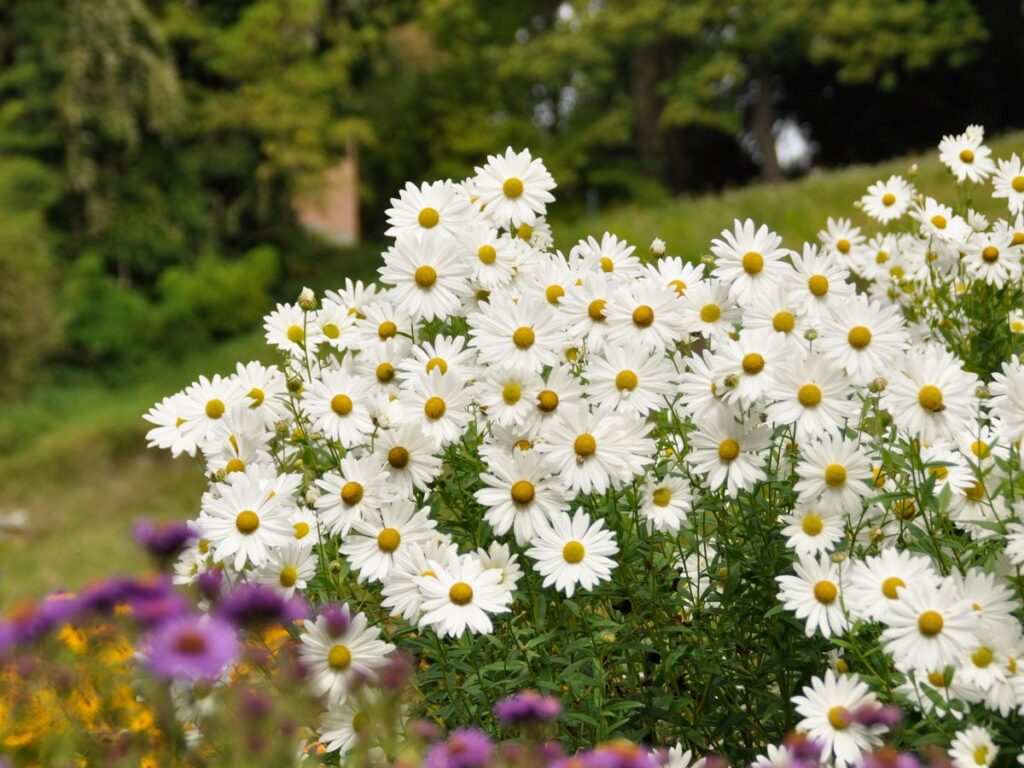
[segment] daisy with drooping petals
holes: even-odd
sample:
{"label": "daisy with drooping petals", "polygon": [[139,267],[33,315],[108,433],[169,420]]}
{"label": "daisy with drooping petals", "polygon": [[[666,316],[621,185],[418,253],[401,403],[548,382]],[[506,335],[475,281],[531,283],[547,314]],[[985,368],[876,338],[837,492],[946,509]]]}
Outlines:
{"label": "daisy with drooping petals", "polygon": [[644,347],[614,346],[608,344],[601,355],[594,355],[590,359],[586,369],[589,397],[600,406],[636,416],[647,416],[650,412],[663,409],[676,390],[676,371],[669,358],[659,352],[651,356]]}
{"label": "daisy with drooping petals", "polygon": [[202,537],[210,542],[214,549],[214,560],[219,561],[233,561],[234,570],[241,570],[247,561],[258,567],[267,561],[272,550],[287,545],[292,538],[293,532],[289,518],[290,514],[285,498],[266,485],[259,476],[250,471],[229,474],[225,482],[216,484],[211,492],[204,494],[199,518],[197,524]]}
{"label": "daisy with drooping petals", "polygon": [[839,564],[833,562],[828,554],[823,554],[818,558],[800,555],[793,567],[796,575],[784,575],[775,577],[780,586],[778,598],[787,610],[793,611],[798,619],[806,619],[805,634],[811,638],[817,630],[825,637],[842,636],[848,627],[848,621],[842,599],[845,586],[845,575]]}
{"label": "daisy with drooping petals", "polygon": [[534,224],[538,215],[546,214],[546,204],[555,201],[551,191],[557,186],[541,159],[533,159],[528,149],[516,154],[509,146],[504,155],[488,156],[486,166],[475,168],[474,186],[485,214],[498,226],[505,227],[510,223],[515,227]]}
{"label": "daisy with drooping petals", "polygon": [[606,273],[614,273],[620,277],[637,278],[642,272],[643,268],[639,259],[634,255],[635,247],[606,231],[599,242],[593,237],[589,237],[585,240],[580,240],[572,249],[569,257],[570,261],[577,260],[582,271],[600,271]]}
{"label": "daisy with drooping petals", "polygon": [[616,565],[612,557],[619,551],[613,532],[605,530],[602,519],[592,523],[589,515],[579,510],[572,517],[563,512],[556,514],[550,525],[539,530],[531,548],[527,550],[526,555],[536,561],[535,569],[544,577],[543,586],[554,586],[568,597],[572,597],[578,584],[589,591],[602,581],[608,580]]}
{"label": "daisy with drooping petals", "polygon": [[963,243],[971,233],[970,227],[962,217],[954,213],[951,207],[940,203],[932,197],[927,197],[911,211],[911,215],[920,223],[920,234],[926,239],[930,239],[940,243]]}
{"label": "daisy with drooping petals", "polygon": [[389,228],[384,232],[387,237],[401,238],[426,234],[444,233],[450,236],[458,236],[472,220],[472,212],[468,203],[459,195],[451,181],[438,181],[431,183],[424,183],[418,187],[411,182],[407,182],[397,198],[391,198],[391,207],[386,212]]}
{"label": "daisy with drooping petals", "polygon": [[820,319],[820,337],[814,347],[845,370],[854,383],[865,383],[878,376],[889,377],[893,365],[907,345],[908,340],[899,306],[884,306],[860,296],[845,304],[835,307],[829,315]]}
{"label": "daisy with drooping petals", "polygon": [[400,238],[384,253],[384,265],[378,269],[382,282],[394,286],[391,292],[392,300],[415,319],[430,320],[449,317],[458,313],[462,303],[461,296],[467,289],[468,266],[460,257],[453,241],[435,236],[408,236]]}
{"label": "daisy with drooping petals", "polygon": [[646,520],[651,529],[672,535],[676,535],[685,523],[693,504],[691,486],[684,476],[668,475],[660,480],[650,478],[645,482],[638,512],[641,517]]}
{"label": "daisy with drooping petals", "polygon": [[407,556],[395,562],[395,566],[390,572],[382,589],[382,605],[391,611],[393,616],[401,616],[408,621],[414,623],[418,620],[422,612],[423,591],[420,587],[418,580],[424,576],[436,578],[439,566],[444,569],[459,559],[458,548],[446,535],[436,533],[431,538],[406,550]]}
{"label": "daisy with drooping petals", "polygon": [[829,669],[823,678],[815,677],[802,693],[792,699],[797,711],[803,718],[797,725],[797,729],[822,744],[823,756],[833,755],[838,766],[860,765],[864,755],[882,745],[880,735],[888,729],[884,724],[863,725],[854,718],[855,713],[879,707],[878,702],[865,683],[854,673],[837,675]]}
{"label": "daisy with drooping petals", "polygon": [[886,224],[903,216],[907,211],[915,193],[914,187],[900,176],[892,175],[885,182],[879,181],[869,186],[866,194],[861,197],[861,202],[863,209],[868,216],[882,224]]}
{"label": "daisy with drooping petals", "polygon": [[963,369],[961,361],[945,348],[929,347],[915,349],[907,353],[898,369],[899,373],[892,376],[882,396],[882,405],[891,413],[896,424],[907,435],[931,442],[954,441],[969,428],[977,413],[977,399],[975,393],[979,383],[977,376]]}
{"label": "daisy with drooping petals", "polygon": [[[370,717],[379,714],[381,706],[379,702],[380,696],[376,690],[365,687],[345,698],[342,703],[326,710],[320,718],[317,726],[318,740],[326,753],[336,752],[343,757],[364,740],[367,734],[367,727],[371,722]],[[365,745],[375,751],[376,739]]]}
{"label": "daisy with drooping petals", "polygon": [[523,545],[529,542],[540,528],[549,522],[557,512],[569,510],[570,495],[563,489],[560,479],[553,475],[551,467],[540,453],[532,451],[514,451],[511,456],[498,454],[488,457],[488,471],[479,477],[487,486],[477,490],[474,495],[478,502],[487,508],[484,518],[498,536],[513,530],[517,543]]}
{"label": "daisy with drooping petals", "polygon": [[953,582],[947,579],[936,586],[934,582],[909,586],[900,592],[899,599],[890,604],[884,620],[887,626],[882,635],[885,650],[899,663],[918,670],[931,671],[955,664],[974,644],[979,624],[968,601],[962,598]]}
{"label": "daisy with drooping petals", "polygon": [[183,391],[166,398],[152,407],[142,418],[155,426],[146,433],[148,446],[171,450],[172,456],[176,457],[182,453],[194,456],[197,448],[196,442],[197,434],[190,436],[183,428],[186,422],[183,414],[187,407],[187,399]]}
{"label": "daisy with drooping petals", "polygon": [[480,561],[484,568],[498,571],[500,575],[499,583],[514,591],[517,582],[523,576],[523,572],[518,563],[518,556],[511,553],[509,545],[494,541],[487,550],[479,547],[474,554]]}
{"label": "daisy with drooping petals", "polygon": [[643,472],[652,461],[654,442],[647,436],[651,426],[640,418],[627,416],[604,410],[591,413],[584,409],[561,411],[558,416],[544,423],[541,435],[542,441],[533,449],[550,458],[566,488],[583,493],[605,493],[609,487],[617,487]]}
{"label": "daisy with drooping petals", "polygon": [[977,183],[982,182],[995,171],[995,165],[991,158],[991,149],[983,144],[983,133],[967,132],[959,135],[945,135],[939,144],[939,160],[948,167],[960,182],[968,180]]}
{"label": "daisy with drooping petals", "polygon": [[489,615],[509,612],[512,599],[511,589],[501,583],[502,575],[498,569],[485,569],[476,555],[470,554],[446,565],[434,564],[435,575],[418,577],[417,582],[423,595],[422,608],[423,613],[418,623],[420,627],[433,627],[439,636],[459,637],[469,630],[477,634],[489,634],[494,629]]}
{"label": "daisy with drooping petals", "polygon": [[380,629],[369,627],[366,616],[361,613],[352,614],[347,604],[339,608],[329,607],[315,621],[305,620],[304,625],[305,631],[300,637],[302,645],[299,650],[299,658],[307,671],[309,684],[316,695],[323,695],[333,705],[341,704],[355,686],[374,679],[376,670],[387,664],[389,655],[396,647],[380,640]]}
{"label": "daisy with drooping petals", "polygon": [[261,416],[265,425],[271,427],[287,413],[287,400],[288,392],[285,376],[277,366],[266,366],[256,360],[243,365],[240,361],[236,367],[235,379],[248,401],[248,408]]}
{"label": "daisy with drooping petals", "polygon": [[781,247],[781,237],[764,225],[756,229],[753,221],[748,219],[742,222],[736,220],[732,231],[724,230],[719,238],[712,241],[711,250],[717,259],[712,275],[729,286],[731,295],[741,304],[749,303],[756,295],[779,282],[787,268],[782,259],[788,252]]}
{"label": "daisy with drooping petals", "polygon": [[727,410],[713,416],[690,435],[691,451],[685,458],[693,471],[705,476],[708,486],[712,491],[725,486],[727,494],[736,498],[740,489],[751,490],[756,483],[765,477],[763,452],[771,442],[770,431],[762,426],[751,426],[737,422],[733,410]]}
{"label": "daisy with drooping petals", "polygon": [[359,571],[359,581],[383,581],[399,561],[408,556],[406,550],[428,540],[433,534],[437,523],[429,517],[429,506],[418,510],[413,502],[404,499],[389,503],[380,510],[367,512],[364,518],[353,522],[350,536],[341,544],[341,551],[349,560],[354,570]]}
{"label": "daisy with drooping petals", "polygon": [[839,435],[825,434],[818,439],[800,445],[801,459],[796,469],[799,479],[795,486],[802,503],[823,503],[849,515],[861,510],[862,500],[874,494],[872,469],[870,459],[863,454],[858,444]]}
{"label": "daisy with drooping petals", "polygon": [[340,459],[338,473],[328,472],[315,482],[322,492],[316,502],[317,515],[326,532],[343,538],[347,536],[353,522],[361,518],[366,512],[378,510],[394,497],[389,475],[383,464],[383,457],[377,453],[357,458],[350,454]]}
{"label": "daisy with drooping petals", "polygon": [[548,304],[535,301],[515,301],[507,295],[493,296],[489,304],[469,316],[470,346],[476,349],[480,362],[488,364],[515,365],[539,372],[545,367],[556,363],[562,350],[568,346],[568,340],[563,332],[561,318]]}

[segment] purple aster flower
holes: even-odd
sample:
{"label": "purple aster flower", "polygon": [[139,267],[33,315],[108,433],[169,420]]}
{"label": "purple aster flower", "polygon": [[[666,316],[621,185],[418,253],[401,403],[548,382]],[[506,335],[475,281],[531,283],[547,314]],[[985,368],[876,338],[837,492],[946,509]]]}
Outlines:
{"label": "purple aster flower", "polygon": [[198,576],[197,583],[199,592],[201,596],[211,602],[215,602],[220,598],[223,581],[222,570],[215,568],[201,572]]}
{"label": "purple aster flower", "polygon": [[18,644],[28,643],[40,638],[66,623],[78,617],[82,612],[83,606],[79,599],[67,593],[54,593],[38,603],[27,602],[15,607],[0,623],[0,653]]}
{"label": "purple aster flower", "polygon": [[562,707],[560,701],[554,697],[546,696],[531,690],[526,690],[501,700],[495,704],[493,710],[496,717],[503,726],[510,727],[526,723],[545,723],[558,719],[562,713]]}
{"label": "purple aster flower", "polygon": [[602,745],[589,752],[581,753],[578,757],[586,768],[658,768],[658,763],[655,757],[651,752],[640,745],[625,741],[618,741]]}
{"label": "purple aster flower", "polygon": [[883,725],[890,729],[899,723],[901,719],[901,714],[899,708],[892,706],[865,706],[856,710],[853,714],[854,721],[864,726]]}
{"label": "purple aster flower", "polygon": [[284,598],[271,588],[263,585],[246,583],[239,585],[226,596],[216,608],[216,615],[233,623],[238,627],[253,628],[270,625],[286,625],[309,616],[305,601],[298,597]]}
{"label": "purple aster flower", "polygon": [[165,563],[173,559],[185,549],[192,540],[196,538],[196,532],[185,522],[175,522],[160,524],[147,520],[143,520],[136,523],[133,531],[136,540],[143,546],[161,563]]}
{"label": "purple aster flower", "polygon": [[239,646],[236,630],[230,623],[216,617],[206,617],[194,614],[185,614],[165,622],[150,634],[144,651],[150,670],[159,677],[196,680],[216,678],[237,655]]}
{"label": "purple aster flower", "polygon": [[319,614],[326,620],[328,632],[333,638],[342,635],[348,628],[351,618],[351,612],[347,605],[340,605],[330,604],[323,607]]}
{"label": "purple aster flower", "polygon": [[917,757],[909,753],[901,752],[890,746],[885,746],[864,757],[864,768],[921,768],[921,764]]}
{"label": "purple aster flower", "polygon": [[489,737],[480,731],[472,728],[463,728],[451,733],[446,741],[436,743],[428,750],[423,764],[425,768],[483,768],[489,764],[494,754],[494,746]]}

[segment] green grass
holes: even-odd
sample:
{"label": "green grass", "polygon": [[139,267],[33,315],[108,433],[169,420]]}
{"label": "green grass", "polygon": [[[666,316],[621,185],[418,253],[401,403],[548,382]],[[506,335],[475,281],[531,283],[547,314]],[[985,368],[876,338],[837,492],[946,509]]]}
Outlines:
{"label": "green grass", "polygon": [[[921,192],[946,200],[956,199],[955,183],[948,171],[939,163],[936,150],[919,157],[901,158],[875,165],[861,165],[811,174],[799,179],[772,185],[755,185],[697,197],[683,197],[663,204],[618,206],[571,222],[558,221],[557,204],[552,217],[556,244],[566,251],[580,238],[609,231],[628,240],[644,252],[655,236],[666,241],[669,253],[698,258],[708,252],[709,243],[736,219],[752,218],[758,224],[766,224],[783,236],[784,244],[798,251],[804,241],[815,241],[829,216],[851,218],[867,232],[875,231],[868,218],[852,206],[873,182],[897,173],[907,178],[911,163],[917,162],[920,174],[912,180]],[[1024,132],[1014,132],[990,141],[994,157],[1007,157],[1013,152],[1024,153]],[[973,201],[974,207],[986,214],[1006,216],[1005,200],[993,200],[984,189]]]}
{"label": "green grass", "polygon": [[[256,333],[151,369],[121,386],[107,387],[96,384],[42,386],[22,402],[0,408],[0,515],[23,509],[30,520],[24,533],[0,538],[0,608],[20,597],[58,588],[76,588],[107,573],[135,571],[145,566],[145,560],[131,542],[130,527],[135,518],[182,519],[195,517],[205,481],[188,457],[172,461],[165,452],[145,449],[146,424],[140,417],[155,401],[184,387],[199,374],[231,373],[237,360],[273,359],[273,355]],[[772,186],[757,185],[713,195],[683,198],[659,205],[625,205],[602,211],[599,216],[562,223],[554,212],[556,241],[565,249],[581,237],[609,230],[644,248],[656,235],[667,241],[670,253],[699,258],[713,239],[736,218],[752,218],[777,230],[791,248],[815,238],[828,216],[848,216],[867,228],[869,223],[851,205],[873,181],[895,173],[905,174],[911,162],[918,162],[920,172],[915,182],[922,191],[948,199],[956,192],[934,151],[921,158],[902,158],[877,165],[839,169]],[[997,157],[1024,151],[1024,131],[996,138],[991,144]],[[367,273],[370,249],[336,265],[335,285],[347,272]],[[999,216],[1006,209],[985,195],[974,201],[979,209]],[[319,286],[331,282],[327,274],[295,275],[297,280]]]}

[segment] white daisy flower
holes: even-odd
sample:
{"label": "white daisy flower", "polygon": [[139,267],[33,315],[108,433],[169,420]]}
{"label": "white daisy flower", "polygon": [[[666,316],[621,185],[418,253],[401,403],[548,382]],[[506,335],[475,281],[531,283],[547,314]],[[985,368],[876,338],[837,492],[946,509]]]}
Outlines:
{"label": "white daisy flower", "polygon": [[691,486],[684,476],[668,475],[659,480],[648,478],[644,485],[639,502],[638,514],[646,521],[652,530],[675,535],[686,522],[693,505]]}
{"label": "white daisy flower", "polygon": [[677,298],[682,298],[690,286],[701,282],[704,277],[704,264],[687,261],[677,256],[673,256],[659,259],[653,262],[644,265],[648,277],[655,282],[671,289],[675,294]]}
{"label": "white daisy flower", "polygon": [[568,597],[572,597],[578,584],[584,589],[591,590],[601,582],[609,579],[617,564],[611,557],[619,551],[613,532],[605,530],[602,519],[592,523],[589,515],[579,510],[571,517],[563,512],[557,513],[550,525],[539,530],[531,547],[525,554],[536,561],[536,569],[544,578],[543,587],[554,585]]}
{"label": "white daisy flower", "polygon": [[341,756],[347,755],[356,745],[371,746],[364,743],[366,735],[371,732],[373,719],[380,716],[379,693],[375,690],[364,687],[344,699],[342,703],[326,710],[319,719],[317,730],[319,735],[318,739],[327,753],[336,752]]}
{"label": "white daisy flower", "polygon": [[912,210],[911,215],[920,223],[920,233],[925,238],[942,242],[963,243],[971,233],[970,227],[962,217],[954,213],[951,207],[940,203],[932,197],[927,197]]}
{"label": "white daisy flower", "polygon": [[442,466],[441,459],[434,455],[438,448],[434,439],[422,432],[416,424],[402,424],[382,432],[378,437],[375,446],[375,452],[386,458],[387,466],[391,481],[403,495],[410,495],[414,487],[424,491],[439,476]]}
{"label": "white daisy flower", "polygon": [[1009,281],[1018,279],[1021,275],[1021,264],[1022,254],[1021,249],[1013,247],[1011,235],[1006,230],[975,234],[967,243],[963,262],[970,276],[998,288],[1002,288]]}
{"label": "white daisy flower", "polygon": [[365,315],[363,310],[365,306],[383,299],[386,292],[380,286],[375,283],[364,284],[361,280],[354,281],[350,278],[345,278],[345,288],[338,290],[325,290],[325,301],[331,301],[345,307],[349,315],[356,319]]}
{"label": "white daisy flower", "polygon": [[433,563],[435,575],[418,577],[417,583],[423,595],[422,608],[423,614],[418,622],[420,627],[433,627],[439,636],[459,637],[469,630],[477,634],[489,634],[494,630],[490,615],[509,612],[513,595],[507,585],[502,584],[502,572],[497,569],[485,569],[476,555],[467,555],[445,565]]}
{"label": "white daisy flower", "polygon": [[786,526],[781,530],[782,535],[787,537],[786,545],[800,556],[815,556],[832,551],[845,534],[845,517],[840,513],[822,505],[800,505],[791,513],[781,515],[781,521]]}
{"label": "white daisy flower", "polygon": [[676,371],[670,360],[662,353],[649,354],[645,346],[614,346],[608,344],[601,355],[592,355],[586,368],[587,388],[590,398],[600,406],[633,416],[646,416],[653,411],[662,410],[671,399],[676,390]]}
{"label": "white daisy flower", "polygon": [[884,724],[863,725],[854,720],[854,714],[865,709],[876,708],[878,704],[874,695],[855,673],[850,673],[837,676],[832,670],[828,670],[823,678],[814,677],[809,686],[804,687],[803,693],[792,698],[798,712],[803,718],[797,725],[797,729],[820,743],[823,749],[823,757],[834,756],[837,766],[852,766],[860,764],[864,755],[880,746],[882,742],[880,735],[887,730]]}
{"label": "white daisy flower", "polygon": [[361,349],[374,343],[396,338],[401,334],[411,340],[413,332],[413,319],[406,310],[388,300],[381,300],[363,305],[361,316],[357,315],[352,331],[352,349]]}
{"label": "white daisy flower", "polygon": [[498,230],[484,221],[476,221],[458,235],[458,244],[465,260],[470,267],[469,278],[473,284],[487,290],[493,290],[509,286],[512,281],[519,254],[516,242],[507,235],[499,234]]}
{"label": "white daisy flower", "polygon": [[[712,280],[694,284],[682,298],[681,318],[685,328],[706,338],[717,341],[728,335],[741,320],[742,313],[730,295],[728,284]],[[759,290],[752,297],[752,301],[768,292]]]}
{"label": "white daisy flower", "polygon": [[344,604],[338,612],[338,616],[329,619],[322,614],[314,621],[304,621],[305,631],[300,637],[302,644],[299,650],[299,658],[308,671],[309,684],[315,695],[323,695],[331,705],[341,704],[354,688],[375,678],[376,670],[388,664],[388,655],[396,649],[392,644],[381,641],[379,629],[368,627],[367,617],[361,613],[352,614],[348,606]]}
{"label": "white daisy flower", "polygon": [[452,240],[434,236],[407,236],[398,239],[384,254],[384,265],[378,269],[382,282],[395,286],[391,291],[392,301],[406,311],[416,320],[442,319],[458,314],[462,303],[461,297],[467,290],[468,265],[460,258],[456,245]]}
{"label": "white daisy flower", "polygon": [[789,286],[793,302],[800,313],[806,315],[813,321],[825,314],[829,308],[837,304],[843,304],[851,299],[855,290],[854,286],[848,282],[849,272],[839,263],[834,255],[827,253],[819,253],[816,247],[805,243],[802,254],[794,254],[791,258],[793,269],[791,275],[786,277],[783,284]]}
{"label": "white daisy flower", "polygon": [[383,457],[379,452],[358,458],[350,454],[342,458],[339,463],[339,472],[328,472],[316,480],[316,484],[322,491],[315,504],[319,521],[329,534],[343,538],[347,536],[353,522],[362,518],[366,512],[380,510],[384,504],[394,499],[395,495],[391,485],[389,473],[383,465]]}
{"label": "white daisy flower", "polygon": [[732,231],[724,230],[719,238],[712,241],[711,250],[717,259],[712,275],[730,287],[730,294],[741,304],[748,304],[756,295],[780,282],[787,268],[782,259],[788,252],[781,247],[781,237],[763,225],[755,230],[754,222],[748,219],[742,222],[736,220]]}
{"label": "white daisy flower", "polygon": [[906,671],[907,676],[904,682],[895,688],[895,692],[907,700],[916,709],[926,714],[932,714],[942,717],[950,716],[956,720],[962,720],[968,708],[968,702],[981,701],[981,692],[961,679],[960,671],[950,667],[940,671],[920,672],[911,669]]}
{"label": "white daisy flower", "polygon": [[825,637],[842,636],[849,626],[842,598],[845,588],[845,574],[839,565],[833,562],[828,554],[823,554],[818,558],[800,555],[793,567],[796,575],[784,575],[776,577],[780,590],[778,598],[787,610],[793,611],[797,619],[806,619],[805,634],[810,638],[818,631]]}
{"label": "white daisy flower", "polygon": [[956,768],[987,768],[993,764],[999,752],[999,748],[995,743],[987,730],[979,726],[971,726],[957,733],[950,746],[949,756]]}
{"label": "white daisy flower", "polygon": [[682,320],[681,305],[673,291],[650,280],[638,279],[628,286],[622,287],[614,293],[606,312],[608,327],[608,345],[641,346],[652,352],[671,350],[688,337]]}
{"label": "white daisy flower", "polygon": [[880,223],[885,224],[900,218],[906,213],[913,199],[915,192],[914,186],[898,175],[892,175],[885,181],[879,181],[869,186],[866,194],[861,197],[861,204],[866,214]]}
{"label": "white daisy flower", "polygon": [[431,341],[422,341],[417,345],[411,347],[406,355],[397,364],[397,375],[400,382],[412,380],[420,376],[429,374],[436,369],[444,376],[451,376],[462,382],[468,382],[476,378],[479,372],[476,363],[476,352],[467,348],[465,336],[443,336],[439,335]]}
{"label": "white daisy flower", "polygon": [[202,376],[184,390],[182,402],[174,404],[180,408],[181,428],[184,434],[184,446],[193,440],[197,445],[216,436],[221,427],[221,420],[237,405],[249,405],[239,382],[233,378],[223,378],[219,375],[214,375],[211,380]]}
{"label": "white daisy flower", "polygon": [[882,635],[885,650],[898,662],[919,670],[937,670],[956,663],[974,644],[979,623],[968,602],[964,600],[951,580],[945,580],[937,586],[928,583],[909,585],[899,593],[899,599],[890,604],[884,620],[887,626]]}
{"label": "white daisy flower", "polygon": [[433,535],[437,523],[429,517],[429,506],[418,510],[413,502],[406,500],[398,500],[385,505],[381,510],[367,511],[362,519],[353,521],[350,534],[342,543],[340,550],[348,559],[353,569],[359,572],[359,581],[384,581],[392,570],[408,556],[408,550],[424,543]]}
{"label": "white daisy flower", "polygon": [[370,419],[368,407],[370,383],[362,377],[342,370],[324,372],[321,378],[312,382],[303,393],[303,406],[309,415],[314,430],[321,432],[329,439],[339,442],[346,449],[365,443],[375,427]]}
{"label": "white daisy flower", "polygon": [[265,336],[267,343],[295,357],[302,358],[307,352],[311,355],[316,355],[319,345],[324,339],[321,329],[315,322],[315,316],[302,310],[298,305],[286,304],[277,304],[276,309],[264,318]]}
{"label": "white daisy flower", "polygon": [[322,339],[321,344],[340,350],[348,349],[351,341],[351,330],[356,318],[346,306],[332,300],[325,298],[320,308],[313,317],[313,321],[318,328]]}
{"label": "white daisy flower", "polygon": [[487,364],[515,365],[539,372],[545,367],[556,363],[562,350],[568,346],[568,340],[563,331],[561,318],[548,304],[534,301],[514,301],[510,295],[493,296],[491,302],[469,316],[470,346],[476,349],[480,362]]}
{"label": "white daisy flower", "polygon": [[799,479],[795,486],[801,503],[821,503],[848,514],[857,513],[861,508],[863,500],[874,494],[872,469],[870,459],[863,454],[857,443],[841,436],[826,433],[816,440],[800,445],[801,459],[796,469]]}
{"label": "white daisy flower", "polygon": [[568,511],[571,497],[563,488],[560,479],[553,475],[549,462],[539,452],[532,451],[516,451],[512,454],[493,454],[488,459],[488,472],[480,474],[480,479],[487,485],[473,493],[478,502],[487,508],[484,518],[498,536],[513,530],[517,543],[523,545],[533,539],[538,529],[547,524],[557,512]]}
{"label": "white daisy flower", "polygon": [[518,580],[523,576],[523,572],[518,563],[518,556],[511,553],[509,545],[494,540],[486,551],[482,547],[476,550],[475,554],[485,569],[492,569],[500,572],[500,578],[499,583],[514,591]]}
{"label": "white daisy flower", "polygon": [[229,473],[243,471],[250,465],[272,463],[268,444],[273,435],[267,428],[261,415],[241,404],[236,404],[225,416],[221,418],[213,429],[210,436],[200,444],[208,473],[215,475],[219,472]]}
{"label": "white daisy flower", "polygon": [[557,185],[540,158],[533,159],[528,149],[516,154],[509,146],[504,155],[489,155],[486,166],[475,168],[474,186],[485,214],[498,226],[507,227],[510,221],[513,227],[534,225],[539,215],[546,214],[546,204],[555,201],[551,191]]}
{"label": "white daisy flower", "polygon": [[270,427],[280,420],[286,417],[287,411],[288,394],[286,378],[277,366],[266,366],[256,360],[246,364],[238,363],[236,367],[235,379],[248,401],[248,407],[263,418],[264,424]]}
{"label": "white daisy flower", "polygon": [[998,159],[998,170],[994,173],[992,181],[994,190],[992,196],[996,198],[1006,198],[1010,214],[1015,216],[1024,212],[1024,168],[1018,155],[1014,152],[1009,159]]}
{"label": "white daisy flower", "polygon": [[603,273],[583,273],[578,283],[571,286],[565,296],[559,297],[558,306],[562,313],[562,321],[566,326],[570,341],[578,345],[585,344],[590,352],[600,352],[603,348],[608,334],[607,315],[607,306],[613,294],[613,284],[608,276]]}
{"label": "white daisy flower", "polygon": [[808,348],[808,343],[804,337],[805,332],[809,329],[807,318],[801,315],[798,309],[799,303],[789,290],[782,284],[757,296],[751,303],[744,307],[742,320],[744,330],[771,330],[783,336],[790,354],[802,352]]}
{"label": "white daisy flower", "polygon": [[[521,366],[508,367],[503,365],[494,365],[487,369],[484,377],[474,388],[474,394],[487,420],[492,423],[507,427],[517,427],[533,421],[539,400],[539,396],[546,384],[540,374]],[[550,396],[547,400],[548,405],[552,405]],[[553,405],[557,408],[557,401]]]}
{"label": "white daisy flower", "polygon": [[886,621],[892,604],[900,599],[902,591],[909,586],[924,588],[935,588],[938,576],[929,558],[889,547],[882,549],[879,555],[856,561],[848,574],[845,603],[853,616],[874,621]]}
{"label": "white daisy flower", "polygon": [[196,439],[200,432],[190,434],[184,428],[186,421],[184,414],[188,407],[188,399],[184,392],[179,392],[154,405],[142,418],[155,426],[146,433],[147,446],[171,450],[172,456],[176,457],[183,453],[194,457],[197,448]]}
{"label": "white daisy flower", "polygon": [[834,219],[830,216],[826,223],[826,229],[819,232],[818,237],[826,251],[835,254],[841,259],[854,264],[860,262],[860,254],[866,238],[861,234],[860,228],[853,226],[851,220],[844,218]]}
{"label": "white daisy flower", "polygon": [[796,362],[776,366],[772,369],[764,394],[773,403],[767,406],[768,420],[775,425],[795,425],[797,440],[807,441],[826,433],[838,434],[850,419],[854,419],[858,413],[858,404],[852,400],[853,387],[840,368],[821,355],[808,354]]}
{"label": "white daisy flower", "polygon": [[602,236],[600,242],[593,237],[581,240],[570,251],[570,260],[578,260],[583,271],[600,271],[606,273],[616,273],[619,277],[637,278],[642,274],[643,266],[638,257],[634,255],[635,247],[606,231]]}
{"label": "white daisy flower", "polygon": [[471,418],[469,409],[471,398],[470,393],[457,378],[444,375],[440,370],[435,368],[428,374],[420,376],[405,383],[399,394],[399,424],[411,423],[433,438],[440,447],[459,440]]}
{"label": "white daisy flower", "polygon": [[315,576],[318,559],[313,547],[313,542],[308,539],[304,541],[292,539],[287,545],[272,551],[266,562],[252,573],[252,577],[255,581],[270,587],[287,599],[292,597],[297,590],[306,591],[308,581]]}
{"label": "white daisy flower", "polygon": [[724,486],[728,495],[735,498],[741,489],[750,491],[757,482],[765,478],[765,459],[763,453],[771,441],[770,430],[762,426],[751,426],[736,422],[733,412],[727,411],[711,417],[689,436],[691,449],[685,458],[693,471],[705,477],[709,489],[715,490]]}
{"label": "white daisy flower", "polygon": [[772,372],[785,364],[789,350],[783,336],[770,329],[740,331],[738,339],[725,338],[717,347],[712,366],[724,402],[748,406],[760,400],[766,387],[770,385]]}
{"label": "white daisy flower", "polygon": [[472,220],[473,213],[469,204],[456,190],[452,182],[447,180],[421,184],[419,187],[408,181],[397,197],[391,199],[391,208],[386,210],[388,229],[384,232],[387,237],[401,238],[426,234],[436,235],[440,232],[452,237],[459,235]]}
{"label": "white daisy flower", "polygon": [[963,135],[945,135],[938,146],[940,161],[948,167],[961,183],[967,180],[977,183],[985,181],[995,170],[995,165],[990,156],[991,152],[990,148],[982,144],[983,136],[972,132],[965,132]]}
{"label": "white daisy flower", "polygon": [[830,315],[822,318],[819,324],[820,336],[815,345],[818,350],[844,368],[854,383],[865,383],[876,377],[888,377],[908,342],[903,319],[898,306],[884,306],[859,296],[846,304],[834,307]]}
{"label": "white daisy flower", "polygon": [[424,594],[417,581],[422,577],[436,578],[438,566],[444,569],[459,559],[457,546],[445,535],[436,533],[422,544],[410,546],[406,551],[407,556],[395,562],[395,566],[389,573],[382,587],[382,605],[390,611],[392,616],[400,616],[412,623],[417,622],[421,614]]}
{"label": "white daisy flower", "polygon": [[345,357],[345,361],[351,361],[352,370],[367,381],[372,395],[378,397],[382,396],[392,398],[397,394],[400,381],[399,370],[409,354],[413,343],[408,337],[396,335],[385,340],[374,339],[361,345],[358,355]]}
{"label": "white daisy flower", "polygon": [[978,402],[975,393],[979,383],[977,376],[963,369],[961,361],[944,348],[929,346],[908,351],[897,369],[890,375],[888,384],[882,396],[882,406],[891,413],[896,424],[906,435],[931,442],[952,441],[969,428],[977,414]]}

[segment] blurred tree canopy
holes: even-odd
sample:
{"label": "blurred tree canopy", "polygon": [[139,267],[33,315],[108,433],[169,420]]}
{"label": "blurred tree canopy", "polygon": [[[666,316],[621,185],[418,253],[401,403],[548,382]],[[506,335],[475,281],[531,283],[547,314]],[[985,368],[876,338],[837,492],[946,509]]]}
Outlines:
{"label": "blurred tree canopy", "polygon": [[315,193],[325,171],[349,153],[358,153],[365,229],[379,234],[385,204],[406,179],[465,176],[486,156],[509,144],[541,153],[558,179],[565,209],[617,198],[649,199],[783,175],[774,147],[782,124],[798,126],[817,146],[817,160],[826,164],[870,160],[934,143],[939,135],[980,121],[993,131],[1024,123],[1019,52],[1024,36],[1022,5],[1002,0],[516,0],[0,0],[0,265],[11,276],[0,288],[0,356],[17,335],[26,293],[41,297],[30,314],[38,345],[0,378],[23,378],[53,349],[62,363],[105,370],[253,327],[279,289],[339,261],[335,251],[301,229],[292,206],[297,195]]}

